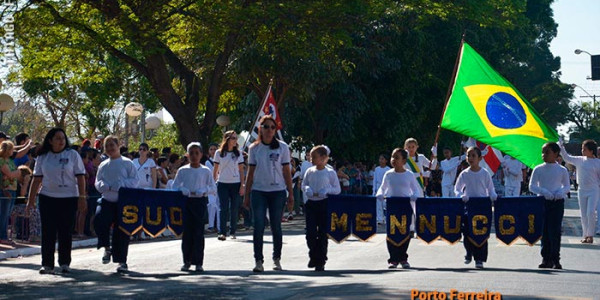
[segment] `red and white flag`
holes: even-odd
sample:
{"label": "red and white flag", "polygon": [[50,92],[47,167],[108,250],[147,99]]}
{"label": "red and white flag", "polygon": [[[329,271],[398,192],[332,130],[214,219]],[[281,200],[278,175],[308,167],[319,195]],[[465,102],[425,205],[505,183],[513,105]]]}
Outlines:
{"label": "red and white flag", "polygon": [[465,147],[476,147],[480,149],[482,154],[483,159],[479,166],[489,171],[492,176],[494,175],[500,166],[503,160],[502,155],[500,151],[488,145],[469,137],[469,138],[465,143]]}
{"label": "red and white flag", "polygon": [[244,145],[244,149],[246,149],[248,145],[254,141],[258,138],[258,129],[260,125],[259,121],[263,116],[267,115],[271,115],[275,120],[277,128],[277,135],[279,139],[283,141],[281,130],[283,127],[282,123],[281,118],[277,110],[277,108],[271,85],[269,86],[262,105],[255,121],[252,129]]}

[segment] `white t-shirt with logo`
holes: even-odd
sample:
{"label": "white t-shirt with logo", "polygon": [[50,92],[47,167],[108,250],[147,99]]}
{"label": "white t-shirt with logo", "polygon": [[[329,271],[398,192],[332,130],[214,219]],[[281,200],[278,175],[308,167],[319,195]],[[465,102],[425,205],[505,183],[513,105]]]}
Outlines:
{"label": "white t-shirt with logo", "polygon": [[221,157],[221,152],[219,148],[216,152],[213,160],[215,164],[219,165],[218,173],[217,182],[226,183],[240,183],[239,165],[245,163],[241,152],[236,156],[234,152],[227,151],[223,157]]}
{"label": "white t-shirt with logo", "polygon": [[278,141],[280,146],[276,149],[270,149],[270,146],[262,143],[253,144],[249,147],[248,156],[248,162],[249,166],[255,166],[255,170],[253,180],[252,190],[267,192],[280,191],[287,189],[283,175],[283,166],[290,164],[290,153],[288,145],[282,141]]}
{"label": "white t-shirt with logo", "polygon": [[70,149],[66,149],[58,153],[51,152],[41,155],[37,158],[33,173],[33,177],[42,177],[42,186],[40,194],[51,197],[58,198],[78,197],[79,193],[76,175],[86,175],[85,168],[81,158],[77,151]]}
{"label": "white t-shirt with logo", "polygon": [[138,173],[139,184],[138,187],[141,188],[154,188],[152,178],[152,169],[157,167],[153,159],[149,158],[141,165],[138,157],[132,161]]}

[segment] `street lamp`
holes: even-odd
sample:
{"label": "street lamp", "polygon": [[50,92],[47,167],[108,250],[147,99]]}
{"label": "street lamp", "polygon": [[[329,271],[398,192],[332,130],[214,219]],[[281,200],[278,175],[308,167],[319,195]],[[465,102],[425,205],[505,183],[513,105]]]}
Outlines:
{"label": "street lamp", "polygon": [[[586,96],[579,96],[582,98],[592,98],[593,100],[593,106],[594,114],[594,118],[596,118],[596,95],[593,95],[591,94],[586,90],[580,86],[576,84],[572,83],[574,84],[571,84],[571,87],[574,88],[578,87],[588,95]],[[578,50],[584,52],[581,50],[577,49],[576,51]]]}
{"label": "street lamp", "polygon": [[161,126],[161,122],[159,118],[156,115],[152,114],[145,119],[145,129],[149,129],[150,131],[149,137],[147,138],[151,139],[155,132],[153,131]]}
{"label": "street lamp", "polygon": [[2,124],[4,112],[8,111],[14,107],[14,102],[13,98],[10,95],[2,93],[4,94],[0,94],[0,125]]}
{"label": "street lamp", "polygon": [[[143,106],[139,103],[135,102],[130,102],[132,103],[128,103],[125,107],[125,111],[127,115],[133,117],[137,117],[144,114],[144,110]],[[145,124],[143,116],[142,115],[141,129],[142,133],[141,140],[142,143],[145,142],[144,128]],[[128,124],[128,120],[126,120],[126,124]],[[128,134],[127,129],[126,127],[126,133]],[[127,142],[128,138],[126,138]]]}
{"label": "street lamp", "polygon": [[593,55],[585,50],[577,49],[573,51],[575,52],[574,53],[578,55],[582,53],[584,53],[588,54],[591,58],[591,80],[596,81],[596,80],[600,80],[600,55]]}
{"label": "street lamp", "polygon": [[231,122],[229,117],[225,115],[220,115],[222,116],[217,117],[216,122],[219,126],[223,127],[223,132],[227,131],[227,127]]}

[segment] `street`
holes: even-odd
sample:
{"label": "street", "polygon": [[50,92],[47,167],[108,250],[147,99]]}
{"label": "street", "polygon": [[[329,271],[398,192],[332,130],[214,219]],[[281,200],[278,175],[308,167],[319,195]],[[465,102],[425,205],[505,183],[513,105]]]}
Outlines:
{"label": "street", "polygon": [[296,219],[289,223],[284,223],[283,271],[272,271],[270,235],[265,235],[265,273],[255,274],[250,270],[254,267],[251,231],[239,231],[237,240],[218,241],[215,235],[208,235],[206,239],[204,273],[187,273],[179,271],[181,263],[180,239],[165,239],[133,243],[129,249],[129,274],[121,275],[115,273],[116,264],[101,265],[102,250],[92,248],[73,250],[72,275],[39,275],[38,271],[41,259],[39,255],[0,261],[0,299],[110,298],[116,297],[153,299],[160,298],[245,299],[377,299],[388,298],[411,299],[411,289],[426,292],[443,292],[450,298],[450,291],[488,293],[501,293],[504,299],[600,299],[598,284],[600,280],[600,246],[597,241],[592,245],[579,244],[580,224],[576,198],[571,198],[566,205],[561,254],[563,270],[537,269],[541,260],[539,243],[531,247],[520,240],[511,246],[505,246],[491,235],[488,262],[483,270],[475,269],[473,263],[466,266],[463,262],[464,248],[460,242],[452,246],[441,240],[428,245],[417,239],[412,239],[408,252],[412,270],[388,270],[384,228],[379,228],[379,233],[367,242],[360,242],[352,238],[340,244],[329,242],[329,259],[324,273],[307,268],[307,251],[303,230],[303,220]]}

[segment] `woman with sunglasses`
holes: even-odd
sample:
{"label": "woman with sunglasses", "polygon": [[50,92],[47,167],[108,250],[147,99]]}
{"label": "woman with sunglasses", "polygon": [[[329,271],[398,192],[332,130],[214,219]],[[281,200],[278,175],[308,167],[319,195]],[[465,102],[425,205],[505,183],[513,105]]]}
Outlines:
{"label": "woman with sunglasses", "polygon": [[256,265],[253,272],[264,272],[263,261],[263,240],[266,212],[268,208],[273,241],[273,252],[274,270],[282,270],[280,262],[281,257],[282,241],[281,218],[286,200],[286,188],[288,193],[287,198],[288,209],[292,207],[294,202],[290,166],[290,151],[287,144],[274,138],[277,128],[275,120],[270,114],[261,118],[259,122],[260,126],[257,140],[249,147],[248,158],[249,171],[247,175],[244,204],[247,209],[251,203],[254,214],[254,223],[253,242]]}
{"label": "woman with sunglasses", "polygon": [[142,142],[139,147],[139,158],[134,159],[133,162],[138,174],[139,184],[138,188],[156,188],[157,181],[156,164],[154,160],[152,159],[148,144]]}
{"label": "woman with sunglasses", "polygon": [[244,174],[243,166],[244,160],[242,154],[238,149],[237,138],[237,133],[232,130],[225,132],[220,147],[216,152],[214,156],[214,165],[213,174],[214,178],[217,183],[217,190],[220,206],[220,222],[218,239],[223,241],[226,239],[227,227],[227,220],[230,220],[230,233],[231,239],[236,239],[235,235],[237,227],[238,217],[238,212],[241,196],[245,193]]}

